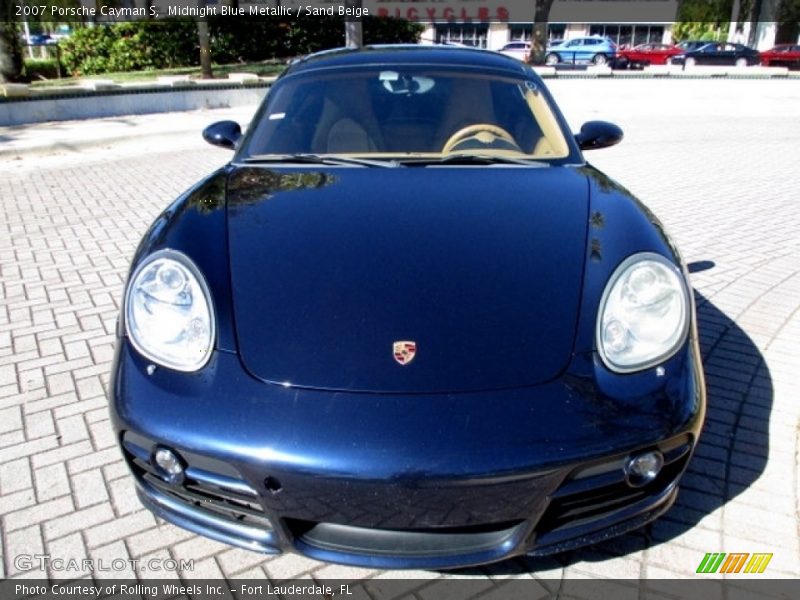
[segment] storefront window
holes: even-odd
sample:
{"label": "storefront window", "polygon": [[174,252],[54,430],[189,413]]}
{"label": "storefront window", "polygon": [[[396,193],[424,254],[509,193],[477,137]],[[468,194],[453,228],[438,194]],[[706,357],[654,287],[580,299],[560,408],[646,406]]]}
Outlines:
{"label": "storefront window", "polygon": [[[532,24],[524,24],[518,23],[509,25],[509,41],[521,41],[530,42],[532,33]],[[560,40],[564,38],[566,30],[566,24],[556,23],[554,24],[548,24],[548,41]]]}
{"label": "storefront window", "polygon": [[589,29],[590,35],[597,35],[607,37],[620,46],[633,46],[645,43],[662,43],[664,34],[664,27],[660,25],[640,25],[592,24]]}
{"label": "storefront window", "polygon": [[488,25],[459,24],[436,24],[436,42],[441,44],[444,43],[454,43],[474,47],[483,48],[487,48],[487,43]]}

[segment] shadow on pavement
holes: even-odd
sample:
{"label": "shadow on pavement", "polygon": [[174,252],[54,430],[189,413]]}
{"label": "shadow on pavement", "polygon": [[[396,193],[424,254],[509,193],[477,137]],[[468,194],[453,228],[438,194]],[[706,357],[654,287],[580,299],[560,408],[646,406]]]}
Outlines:
{"label": "shadow on pavement", "polygon": [[[773,398],[772,380],[763,356],[747,334],[707,299],[695,291],[700,340],[707,387],[707,412],[705,425],[693,457],[681,481],[679,494],[675,505],[661,518],[643,528],[599,544],[549,557],[527,557],[512,559],[482,568],[456,571],[463,575],[496,575],[543,571],[565,567],[578,562],[596,562],[633,553],[668,542],[692,529],[702,520],[744,491],[758,479],[766,467],[769,450],[769,420]],[[687,575],[695,569],[695,556],[687,557]],[[695,272],[709,268],[704,261],[701,268],[689,269]],[[705,552],[721,551],[719,547],[709,548]],[[698,561],[703,553],[697,550]],[[721,526],[710,524],[712,530]]]}

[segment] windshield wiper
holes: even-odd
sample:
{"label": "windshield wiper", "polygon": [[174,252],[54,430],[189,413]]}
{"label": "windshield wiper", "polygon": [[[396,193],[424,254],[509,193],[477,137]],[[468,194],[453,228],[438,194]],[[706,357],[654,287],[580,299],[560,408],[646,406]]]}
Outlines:
{"label": "windshield wiper", "polygon": [[403,159],[402,164],[414,166],[423,166],[443,164],[483,165],[502,164],[512,164],[536,167],[548,167],[548,163],[531,159],[514,157],[489,155],[459,154],[450,154],[440,157],[436,157],[430,158],[426,157]]}
{"label": "windshield wiper", "polygon": [[255,155],[248,157],[243,160],[246,163],[291,162],[309,164],[346,165],[356,165],[372,167],[393,168],[402,166],[397,161],[391,160],[385,160],[367,159],[334,155],[323,155],[311,153],[293,153],[289,154],[269,154]]}

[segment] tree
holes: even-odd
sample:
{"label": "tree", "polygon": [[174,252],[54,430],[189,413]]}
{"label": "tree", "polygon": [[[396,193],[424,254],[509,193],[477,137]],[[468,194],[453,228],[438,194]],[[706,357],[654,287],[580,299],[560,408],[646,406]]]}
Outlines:
{"label": "tree", "polygon": [[[731,25],[734,0],[680,0],[675,24],[672,30],[673,41],[677,42],[689,39],[702,40],[727,40],[729,26]],[[746,14],[748,0],[743,0],[736,11],[739,15]],[[731,32],[732,36],[736,32]]]}
{"label": "tree", "polygon": [[[20,43],[18,25],[10,15],[0,15],[0,23],[0,82],[9,81],[16,81],[21,79],[23,66],[22,51]],[[12,2],[7,5],[13,7]]]}
{"label": "tree", "polygon": [[528,60],[530,64],[540,65],[544,64],[545,60],[548,38],[548,21],[551,8],[554,0],[535,0],[534,7],[534,19],[531,40],[531,48]]}
{"label": "tree", "polygon": [[362,23],[361,17],[363,0],[345,0],[345,6],[349,14],[356,14],[360,16],[356,17],[345,17],[345,45],[349,48],[359,48],[363,46]]}
{"label": "tree", "polygon": [[[197,29],[199,45],[201,73],[202,79],[213,79],[211,59],[211,50],[209,26],[208,21],[206,17],[198,17],[197,22]],[[198,0],[198,9],[204,9],[207,5],[207,0]]]}
{"label": "tree", "polygon": [[796,42],[800,33],[800,0],[782,0],[778,12],[778,29],[776,33],[776,43],[792,43]]}

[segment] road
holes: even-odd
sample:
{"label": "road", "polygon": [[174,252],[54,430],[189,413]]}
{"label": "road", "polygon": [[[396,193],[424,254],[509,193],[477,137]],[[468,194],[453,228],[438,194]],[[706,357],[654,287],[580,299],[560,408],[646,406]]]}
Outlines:
{"label": "road", "polygon": [[[497,578],[505,575],[546,581],[580,577],[667,578],[691,577],[706,552],[773,552],[767,572],[773,576],[800,577],[798,519],[798,431],[800,408],[796,393],[800,360],[800,211],[797,156],[800,143],[800,81],[728,80],[644,81],[572,79],[549,83],[574,129],[584,120],[603,118],[620,124],[627,134],[620,146],[587,154],[587,158],[642,198],[667,226],[688,262],[701,269],[693,274],[709,397],[708,422],[675,508],[649,527],[593,547],[546,559],[516,559],[483,568],[453,573],[414,572],[403,576]],[[128,262],[143,231],[168,202],[204,174],[225,162],[229,154],[176,127],[174,136],[144,137],[87,148],[60,146],[54,153],[0,159],[0,522],[3,531],[0,576],[76,577],[82,573],[22,569],[14,557],[42,552],[67,559],[194,559],[194,570],[161,576],[193,578],[225,576],[284,578],[306,576],[347,579],[389,577],[396,573],[327,565],[292,554],[266,557],[207,540],[155,519],[139,505],[109,425],[106,398],[114,326]],[[114,576],[133,576],[125,569]]]}

